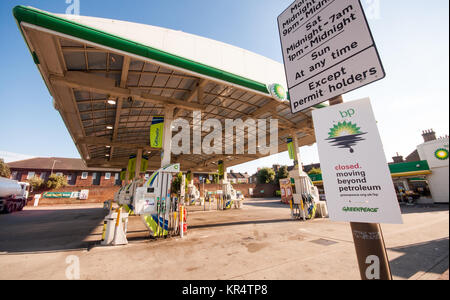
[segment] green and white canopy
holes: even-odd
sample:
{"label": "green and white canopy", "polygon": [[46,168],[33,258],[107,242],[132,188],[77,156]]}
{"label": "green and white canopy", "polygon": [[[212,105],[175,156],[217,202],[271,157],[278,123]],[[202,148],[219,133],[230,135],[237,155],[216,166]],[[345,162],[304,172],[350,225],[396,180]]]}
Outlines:
{"label": "green and white canopy", "polygon": [[[285,84],[284,68],[281,64],[259,55],[224,43],[174,30],[121,21],[73,15],[59,15],[24,6],[16,6],[13,11],[14,15],[35,62],[54,100],[54,106],[60,113],[85,163],[90,167],[125,167],[130,154],[135,154],[137,149],[143,149],[151,153],[149,169],[160,168],[160,150],[150,148],[149,129],[154,116],[164,116],[164,109],[169,105],[176,107],[175,116],[190,120],[192,127],[192,111],[202,111],[202,121],[213,118],[223,121],[227,119],[264,119],[277,118],[279,122],[279,152],[287,151],[286,138],[295,133],[301,145],[309,145],[315,142],[310,111],[294,115],[290,111],[289,101],[282,99]],[[258,155],[225,156],[219,155],[181,155],[172,157],[173,162],[181,162],[182,168],[202,172],[216,172],[218,160],[224,160],[227,167],[243,163],[262,157]],[[255,138],[255,132],[250,132],[248,138]],[[110,105],[107,100],[114,100],[116,104]]]}

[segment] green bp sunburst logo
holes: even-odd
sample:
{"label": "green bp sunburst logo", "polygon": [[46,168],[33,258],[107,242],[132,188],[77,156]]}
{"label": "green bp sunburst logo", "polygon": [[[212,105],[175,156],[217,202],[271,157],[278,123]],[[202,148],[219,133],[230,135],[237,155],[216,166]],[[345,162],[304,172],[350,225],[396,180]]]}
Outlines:
{"label": "green bp sunburst logo", "polygon": [[329,134],[329,138],[336,138],[351,135],[361,134],[362,133],[360,130],[361,128],[356,125],[351,123],[343,122],[344,123],[339,123],[332,128],[331,129]]}
{"label": "green bp sunburst logo", "polygon": [[449,151],[447,149],[441,148],[437,150],[436,149],[435,156],[436,158],[440,160],[447,160],[449,157]]}
{"label": "green bp sunburst logo", "polygon": [[269,88],[271,95],[276,98],[283,101],[286,100],[287,100],[287,93],[285,89],[282,85],[278,84],[272,84]]}
{"label": "green bp sunburst logo", "polygon": [[362,132],[360,127],[353,123],[343,121],[345,122],[340,122],[336,125],[333,126],[330,130],[328,139],[332,145],[339,148],[348,149],[351,153],[355,153],[353,147],[357,145],[360,142],[366,140],[361,137],[367,133]]}

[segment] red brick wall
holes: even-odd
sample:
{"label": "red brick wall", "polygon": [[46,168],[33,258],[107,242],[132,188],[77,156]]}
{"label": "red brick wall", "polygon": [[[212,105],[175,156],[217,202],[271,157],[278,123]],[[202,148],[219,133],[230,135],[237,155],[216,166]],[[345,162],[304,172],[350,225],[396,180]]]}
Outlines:
{"label": "red brick wall", "polygon": [[93,173],[92,172],[87,175],[89,176],[85,179],[82,179],[82,172],[78,172],[77,174],[77,178],[74,186],[77,187],[88,187],[92,186],[93,179],[92,176]]}
{"label": "red brick wall", "polygon": [[[114,187],[116,182],[115,177],[116,172],[96,172],[97,176],[101,176],[100,179],[100,185],[98,186],[105,187]],[[93,184],[93,173],[95,172],[88,172],[88,176],[87,179],[82,179],[82,172],[77,173],[77,180],[75,186],[80,187],[91,187],[91,186],[95,187],[97,186]],[[106,173],[110,173],[111,175],[110,179],[108,181],[105,177]]]}
{"label": "red brick wall", "polygon": [[111,172],[111,176],[109,180],[106,179],[106,174],[107,172],[103,173],[101,173],[101,177],[100,186],[109,187],[115,186],[115,174],[117,173]]}
{"label": "red brick wall", "polygon": [[[93,187],[85,188],[89,190],[89,195],[87,200],[83,200],[66,198],[49,199],[41,198],[38,205],[59,205],[64,204],[68,205],[75,204],[81,204],[102,203],[109,200],[113,200],[115,194],[119,189],[118,185],[114,187]],[[82,190],[77,187],[67,187],[56,190],[51,191],[53,192],[78,192]],[[35,203],[33,202],[35,192],[30,194],[28,205],[32,205]],[[37,194],[42,194],[46,191],[41,191]]]}
{"label": "red brick wall", "polygon": [[[93,185],[93,172],[88,172],[88,176],[86,179],[82,179],[82,173],[84,172],[78,171],[64,171],[54,170],[53,173],[63,173],[63,175],[67,177],[69,175],[76,176],[76,181],[73,187],[98,187],[95,185]],[[115,187],[115,172],[111,172],[111,179],[106,181],[105,176],[106,172],[96,172],[97,176],[101,176],[100,182],[99,186],[104,187]],[[49,175],[50,177],[51,170],[47,170],[43,171],[39,170],[16,170],[12,169],[11,172],[16,171],[21,173],[21,177],[19,181],[26,182],[28,176],[28,172],[35,172],[35,176],[40,176],[45,171],[47,179]]]}

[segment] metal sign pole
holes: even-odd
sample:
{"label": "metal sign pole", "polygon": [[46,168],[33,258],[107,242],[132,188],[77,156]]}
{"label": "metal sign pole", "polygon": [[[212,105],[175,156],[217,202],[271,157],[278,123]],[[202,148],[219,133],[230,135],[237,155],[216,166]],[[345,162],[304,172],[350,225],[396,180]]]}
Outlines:
{"label": "metal sign pole", "polygon": [[[352,222],[350,223],[360,272],[362,280],[392,280],[392,276],[384,240],[380,224],[358,223]],[[342,95],[341,95],[329,100],[331,106],[343,103]]]}
{"label": "metal sign pole", "polygon": [[358,223],[350,223],[358,261],[361,276],[362,280],[392,280],[392,276],[386,249],[381,227],[379,224]]}

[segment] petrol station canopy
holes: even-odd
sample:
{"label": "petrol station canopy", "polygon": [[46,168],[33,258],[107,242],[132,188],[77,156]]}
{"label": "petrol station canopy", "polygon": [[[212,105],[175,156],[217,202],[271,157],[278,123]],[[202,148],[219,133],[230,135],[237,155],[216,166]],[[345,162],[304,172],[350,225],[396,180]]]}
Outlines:
{"label": "petrol station canopy", "polygon": [[[287,151],[287,138],[296,135],[300,146],[313,144],[315,140],[311,115],[312,109],[293,115],[288,100],[281,100],[269,90],[274,83],[286,87],[284,69],[282,64],[248,51],[213,40],[173,30],[152,26],[121,21],[73,15],[62,15],[54,14],[29,7],[19,6],[14,8],[14,15],[32,56],[53,99],[55,108],[60,114],[83,160],[88,167],[121,168],[126,166],[130,155],[141,149],[150,156],[148,169],[158,169],[161,165],[161,149],[150,147],[149,130],[153,117],[164,116],[166,107],[174,107],[174,119],[181,118],[188,120],[193,127],[193,111],[202,111],[202,122],[212,118],[220,120],[224,124],[224,119],[279,119],[279,152]],[[227,168],[260,158],[268,155],[207,155],[183,154],[171,156],[172,163],[181,163],[182,169],[200,172],[217,172],[217,161],[223,160]],[[248,132],[248,139],[256,138],[256,132]],[[203,137],[210,133],[202,132]]]}

